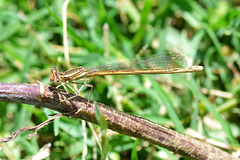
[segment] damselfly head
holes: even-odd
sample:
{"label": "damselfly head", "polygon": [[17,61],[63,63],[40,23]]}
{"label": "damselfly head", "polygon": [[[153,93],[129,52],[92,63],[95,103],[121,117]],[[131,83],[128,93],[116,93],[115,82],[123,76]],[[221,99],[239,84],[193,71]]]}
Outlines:
{"label": "damselfly head", "polygon": [[51,74],[49,78],[50,83],[56,84],[60,84],[61,82],[61,78],[59,78],[58,71],[59,70],[55,67],[52,67],[51,72]]}

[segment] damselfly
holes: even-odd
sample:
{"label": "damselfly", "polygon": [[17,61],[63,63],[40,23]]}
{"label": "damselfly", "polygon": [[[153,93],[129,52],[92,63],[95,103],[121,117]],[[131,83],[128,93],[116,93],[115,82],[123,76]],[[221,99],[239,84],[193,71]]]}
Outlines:
{"label": "damselfly", "polygon": [[[52,68],[51,73],[49,80],[55,84],[59,84],[59,86],[63,86],[69,94],[67,87],[71,88],[75,93],[76,95],[70,98],[71,99],[78,96],[84,85],[91,88],[89,97],[91,97],[91,94],[93,87],[91,84],[87,84],[88,80],[88,77],[102,76],[107,75],[126,75],[149,74],[168,74],[179,73],[194,72],[198,72],[203,70],[203,66],[193,66],[187,67],[187,61],[183,55],[177,53],[169,52],[170,53],[159,54],[157,55],[134,60],[127,62],[120,62],[103,65],[98,66],[89,68],[79,67],[68,70],[67,71],[58,73],[58,69],[55,67]],[[74,89],[67,84],[71,83],[80,84],[77,80],[82,80],[84,82],[78,91]]]}

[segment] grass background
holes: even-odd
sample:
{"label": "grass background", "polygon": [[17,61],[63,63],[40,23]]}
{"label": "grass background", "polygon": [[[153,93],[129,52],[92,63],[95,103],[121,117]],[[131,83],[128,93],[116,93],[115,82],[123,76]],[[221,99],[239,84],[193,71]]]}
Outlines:
{"label": "grass background", "polygon": [[[200,133],[206,138],[213,139],[221,142],[227,147],[227,151],[231,153],[239,149],[240,131],[240,110],[239,99],[240,83],[240,3],[236,0],[201,0],[197,1],[191,0],[160,0],[131,1],[125,0],[87,1],[80,1],[72,0],[68,7],[68,34],[70,58],[70,63],[72,67],[80,66],[89,67],[122,60],[129,60],[138,57],[153,55],[177,50],[185,55],[189,60],[189,65],[204,65],[204,71],[200,73],[167,75],[127,76],[114,76],[96,77],[88,82],[94,85],[94,89],[91,99],[111,106],[125,112],[144,117],[154,122],[171,128],[179,132],[183,133],[190,128]],[[0,5],[0,81],[15,83],[34,83],[37,79],[47,85],[51,67],[56,66],[62,71],[68,70],[63,52],[62,15],[62,0],[48,1],[23,0],[13,1],[1,0]],[[30,132],[24,132],[14,141],[1,145],[0,159],[27,159],[37,154],[42,146],[51,142],[50,159],[80,159],[83,151],[84,134],[87,134],[87,154],[86,159],[92,159],[97,155],[97,159],[102,155],[89,128],[83,129],[80,120],[61,118],[39,131],[37,136],[29,140],[25,139]],[[110,159],[162,159],[166,156],[171,159],[178,159],[178,156],[174,155],[166,150],[143,141],[108,131],[108,155]],[[16,104],[0,102],[0,137],[8,136],[20,127],[37,125],[47,119],[49,114],[54,111],[24,104]],[[82,92],[83,97],[88,97],[89,89]],[[93,125],[97,134],[101,134],[97,126]],[[206,94],[206,90],[212,92]]]}

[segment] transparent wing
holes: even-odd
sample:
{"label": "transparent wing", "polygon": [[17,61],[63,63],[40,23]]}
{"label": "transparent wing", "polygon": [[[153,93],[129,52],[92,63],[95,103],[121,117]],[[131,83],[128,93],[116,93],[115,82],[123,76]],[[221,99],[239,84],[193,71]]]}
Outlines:
{"label": "transparent wing", "polygon": [[91,72],[91,73],[99,71],[108,71],[127,70],[146,69],[160,69],[179,68],[183,68],[187,66],[187,61],[186,61],[184,56],[177,53],[174,53],[170,52],[168,53],[160,54],[152,56],[134,60],[127,62],[121,62],[113,63],[102,65],[95,67],[87,68],[87,72]]}

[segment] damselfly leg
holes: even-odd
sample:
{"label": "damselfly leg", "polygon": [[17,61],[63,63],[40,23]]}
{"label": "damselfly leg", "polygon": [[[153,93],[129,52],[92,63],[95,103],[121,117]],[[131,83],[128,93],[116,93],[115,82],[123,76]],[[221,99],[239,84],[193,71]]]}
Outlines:
{"label": "damselfly leg", "polygon": [[[60,101],[63,102],[64,102],[72,99],[78,96],[80,96],[80,92],[81,92],[84,86],[89,87],[90,89],[89,97],[88,99],[88,103],[86,104],[89,104],[91,97],[91,96],[93,89],[93,85],[87,83],[89,79],[87,78],[73,79],[73,81],[70,80],[72,79],[67,78],[65,78],[69,76],[69,75],[62,72],[58,74],[58,69],[55,67],[53,67],[51,71],[50,82],[53,82],[55,84],[60,84],[55,88],[60,88],[62,86],[68,95],[70,93],[69,90],[69,89],[73,91],[75,94],[75,95],[66,99]],[[69,84],[75,84],[80,85],[82,86],[78,89],[77,90]],[[81,83],[77,81],[84,81],[84,83]]]}
{"label": "damselfly leg", "polygon": [[[67,82],[61,82],[63,83],[58,86],[55,88],[60,88],[58,87],[63,86],[64,90],[68,93],[70,93],[69,90],[69,89],[73,91],[75,94],[75,95],[68,98],[62,101],[63,102],[70,100],[77,97],[78,96],[80,96],[80,94],[84,86],[89,87],[90,89],[89,97],[88,98],[88,103],[86,104],[89,104],[91,97],[91,96],[93,89],[93,85],[89,84],[87,84],[87,83],[89,79],[85,78],[81,79],[78,80],[80,81],[84,81],[84,83],[76,82],[77,81]],[[78,90],[74,89],[75,88],[71,86],[70,83],[72,84],[81,85],[81,86]]]}

